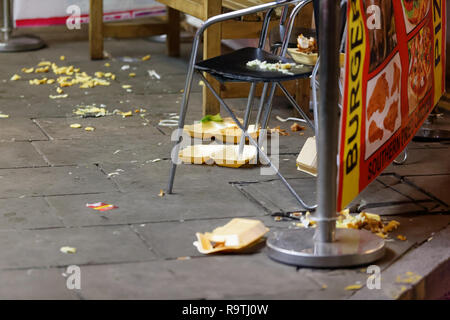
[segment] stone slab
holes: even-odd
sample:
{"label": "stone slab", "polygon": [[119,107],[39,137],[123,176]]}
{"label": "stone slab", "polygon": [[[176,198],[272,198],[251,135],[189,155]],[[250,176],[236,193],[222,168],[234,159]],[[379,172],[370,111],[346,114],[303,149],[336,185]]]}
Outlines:
{"label": "stone slab", "polygon": [[138,162],[143,163],[158,159],[168,158],[172,147],[169,142],[170,138],[161,134],[152,135],[140,133],[131,137],[127,135],[120,135],[78,139],[33,142],[33,145],[44,155],[51,165],[58,166],[84,164],[113,163],[131,163]]}
{"label": "stone slab", "polygon": [[234,299],[266,292],[268,287],[274,294],[290,289],[302,288],[302,293],[306,294],[317,287],[310,279],[298,274],[293,267],[282,265],[272,261],[264,253],[249,256],[233,255],[196,258],[181,261],[177,260],[130,264],[99,266],[91,266],[83,268],[84,277],[86,284],[81,291],[81,295],[86,299]]}
{"label": "stone slab", "polygon": [[75,194],[108,192],[117,190],[114,184],[95,166],[68,167],[50,167],[26,169],[4,169],[0,170],[0,182],[0,198],[8,198],[30,196],[57,195]]}
{"label": "stone slab", "polygon": [[[175,223],[186,220],[241,217],[250,215],[259,216],[266,214],[264,210],[252,203],[230,185],[226,188],[210,186],[209,191],[220,195],[221,201],[217,200],[217,195],[212,196],[204,190],[199,188],[190,188],[181,193],[159,197],[159,188],[149,186],[145,192],[119,193],[111,193],[76,195],[60,197],[48,197],[47,200],[55,210],[56,215],[61,218],[65,226],[79,226],[125,224],[142,224],[154,222],[171,222]],[[102,213],[86,207],[86,203],[103,202],[116,205],[118,209],[107,211]]]}
{"label": "stone slab", "polygon": [[0,272],[0,299],[13,300],[78,300],[79,298],[76,293],[76,290],[68,290],[66,283],[67,279],[63,277],[64,269],[53,268],[49,269],[38,269],[18,270],[4,271]]}
{"label": "stone slab", "polygon": [[38,127],[31,119],[10,117],[5,119],[0,119],[0,124],[1,128],[0,135],[0,142],[15,141],[27,141],[48,140],[48,138]]}
{"label": "stone slab", "polygon": [[[161,134],[157,129],[150,125],[144,125],[145,122],[140,117],[135,116],[124,118],[117,115],[115,116],[111,116],[95,118],[80,118],[76,117],[66,118],[44,118],[35,120],[46,133],[50,137],[53,139],[72,139],[79,138],[90,139],[107,136],[122,135],[131,135],[138,134],[142,135],[147,134],[148,136]],[[75,123],[80,124],[83,128],[71,128],[70,125]],[[91,132],[89,132],[84,130],[87,126],[96,128]]]}
{"label": "stone slab", "polygon": [[55,212],[42,197],[31,197],[33,198],[13,199],[0,199],[0,229],[32,229],[63,227],[62,223],[55,213]]}
{"label": "stone slab", "polygon": [[12,168],[35,167],[46,166],[48,165],[44,159],[36,150],[31,143],[27,142],[0,142],[0,168]]}
{"label": "stone slab", "polygon": [[[124,262],[147,261],[155,258],[154,254],[128,226],[112,226],[110,227],[75,228],[61,228],[42,230],[0,230],[1,247],[0,254],[0,269],[6,269],[48,267],[56,267],[61,266]],[[75,247],[78,251],[74,254],[67,254],[60,251],[63,246]]]}

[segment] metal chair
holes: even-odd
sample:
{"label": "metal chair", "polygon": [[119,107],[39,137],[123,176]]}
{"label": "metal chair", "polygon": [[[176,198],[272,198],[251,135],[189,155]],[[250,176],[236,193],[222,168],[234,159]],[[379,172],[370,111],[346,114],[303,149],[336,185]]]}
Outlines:
{"label": "metal chair", "polygon": [[[278,170],[264,151],[261,146],[267,134],[267,127],[276,88],[279,87],[291,103],[303,117],[308,125],[314,130],[314,123],[297,104],[295,100],[280,82],[285,81],[310,77],[314,68],[310,66],[302,66],[288,74],[277,72],[256,70],[248,68],[246,62],[257,59],[271,63],[281,62],[286,63],[294,63],[291,59],[286,58],[287,49],[295,18],[301,9],[313,0],[278,0],[269,3],[216,16],[207,20],[195,34],[180,113],[177,136],[172,156],[178,157],[194,72],[197,72],[207,87],[217,99],[243,133],[239,148],[239,154],[241,154],[246,137],[250,144],[257,148],[259,156],[272,168],[299,204],[306,209],[310,210],[315,209],[317,205],[307,205]],[[267,12],[263,23],[258,48],[244,48],[225,55],[202,61],[197,62],[197,52],[201,37],[205,30],[214,24],[257,12]],[[244,117],[242,124],[231,109],[213,88],[201,72],[209,73],[221,82],[236,81],[251,82],[250,92]],[[284,28],[280,56],[263,50],[267,36],[269,22],[273,12],[276,7],[285,7],[280,22]],[[257,83],[264,83],[263,89],[256,121],[257,126],[261,125],[259,141],[255,141],[247,131]],[[172,159],[172,163],[167,191],[168,195],[172,193],[177,164]],[[290,5],[295,5],[287,21],[288,9]]]}

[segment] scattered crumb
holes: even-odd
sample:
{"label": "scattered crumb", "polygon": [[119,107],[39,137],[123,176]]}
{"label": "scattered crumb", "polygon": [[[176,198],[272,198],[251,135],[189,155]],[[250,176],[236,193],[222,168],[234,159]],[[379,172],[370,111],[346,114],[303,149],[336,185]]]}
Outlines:
{"label": "scattered crumb", "polygon": [[60,251],[67,254],[75,254],[77,250],[76,248],[72,247],[65,246],[60,248]]}
{"label": "scattered crumb", "polygon": [[402,241],[406,241],[407,240],[406,236],[400,235],[398,235],[397,238],[398,239]]}
{"label": "scattered crumb", "polygon": [[95,128],[91,127],[87,127],[86,126],[85,131],[90,131],[91,132],[95,130]]}
{"label": "scattered crumb", "polygon": [[299,123],[295,123],[290,127],[292,132],[295,132],[302,131],[306,128],[305,127],[298,124]]}
{"label": "scattered crumb", "polygon": [[354,285],[350,285],[346,287],[345,288],[346,291],[358,290],[362,288],[362,284],[352,284]]}
{"label": "scattered crumb", "polygon": [[141,58],[142,61],[146,61],[150,59],[151,57],[151,55],[147,55]]}
{"label": "scattered crumb", "polygon": [[164,190],[162,189],[160,189],[160,193],[158,195],[159,197],[163,197],[165,194]]}
{"label": "scattered crumb", "polygon": [[422,279],[422,276],[419,275],[414,273],[415,272],[405,272],[405,274],[399,275],[396,278],[396,283],[404,283],[408,284],[415,283]]}

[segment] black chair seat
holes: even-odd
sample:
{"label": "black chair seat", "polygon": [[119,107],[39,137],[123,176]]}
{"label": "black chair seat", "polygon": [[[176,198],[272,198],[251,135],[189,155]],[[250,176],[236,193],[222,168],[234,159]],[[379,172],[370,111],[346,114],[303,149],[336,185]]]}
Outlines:
{"label": "black chair seat", "polygon": [[253,48],[249,47],[234,51],[234,52],[198,62],[195,66],[197,70],[209,73],[217,78],[220,82],[233,81],[260,82],[278,82],[291,80],[299,78],[305,78],[311,75],[313,68],[312,66],[304,65],[300,67],[295,67],[288,71],[294,74],[286,74],[276,71],[265,71],[255,67],[248,67],[247,62],[257,59],[261,61],[266,61],[269,63],[276,63],[281,61],[283,63],[295,63],[293,60],[277,56],[258,48]]}

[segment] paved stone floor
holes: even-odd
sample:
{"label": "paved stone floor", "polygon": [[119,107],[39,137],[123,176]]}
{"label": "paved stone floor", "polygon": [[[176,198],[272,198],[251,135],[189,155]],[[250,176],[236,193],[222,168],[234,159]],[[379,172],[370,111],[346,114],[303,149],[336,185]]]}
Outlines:
{"label": "paved stone floor", "polygon": [[[0,111],[11,117],[0,120],[0,299],[311,299],[365,299],[440,298],[450,290],[450,211],[450,147],[443,143],[410,143],[408,163],[401,166],[392,165],[351,204],[353,208],[382,214],[384,220],[396,219],[402,224],[391,235],[386,256],[376,263],[382,268],[382,288],[378,290],[347,291],[344,287],[357,283],[365,284],[368,276],[362,268],[332,269],[296,268],[271,261],[263,245],[243,254],[201,255],[192,244],[196,232],[210,231],[235,217],[248,217],[261,220],[272,232],[292,227],[295,222],[287,218],[277,221],[273,218],[297,210],[298,206],[275,177],[259,175],[259,168],[232,169],[209,166],[181,166],[178,171],[174,194],[158,197],[159,190],[166,187],[169,170],[170,128],[158,126],[159,120],[168,119],[171,113],[178,113],[185,79],[190,44],[183,44],[181,58],[166,57],[163,44],[144,40],[107,40],[104,45],[111,58],[103,61],[89,61],[86,31],[66,34],[44,29],[40,34],[49,46],[39,51],[0,55]],[[117,77],[110,86],[81,89],[76,86],[63,89],[69,96],[64,99],[49,100],[49,94],[56,94],[54,85],[30,86],[27,80],[36,76],[20,73],[21,68],[34,66],[44,59],[63,65],[75,65],[90,74],[99,71],[116,73]],[[308,129],[302,137],[296,133],[280,138],[280,169],[309,203],[315,200],[315,179],[295,170],[295,159],[306,138],[312,134]],[[108,110],[120,109],[125,111],[143,108],[148,111],[142,118],[137,113],[130,117],[111,116],[81,119],[71,113],[77,105],[105,104]],[[187,122],[201,119],[201,88],[195,80]],[[70,264],[81,267],[81,290],[67,290],[65,275]],[[277,98],[270,126],[290,127],[274,119],[276,115],[288,116],[293,114],[284,100]],[[395,282],[396,276],[409,271],[421,275],[422,279],[410,284],[399,285]],[[120,208],[102,213],[87,208],[85,204],[99,201],[114,204]],[[450,114],[446,110],[434,125],[450,129]],[[72,122],[95,127],[94,133],[69,127]],[[245,102],[241,99],[230,101],[240,115]],[[62,246],[76,247],[75,255],[59,252]],[[162,79],[150,79],[147,70],[156,70]],[[15,72],[23,76],[20,81],[8,81]],[[398,233],[407,236],[407,241],[396,240]],[[148,54],[152,55],[150,60],[144,62],[138,59]],[[133,85],[130,93],[121,87],[125,84]],[[137,73],[133,79],[127,75],[131,72]],[[58,59],[62,54],[67,59],[63,62]]]}

